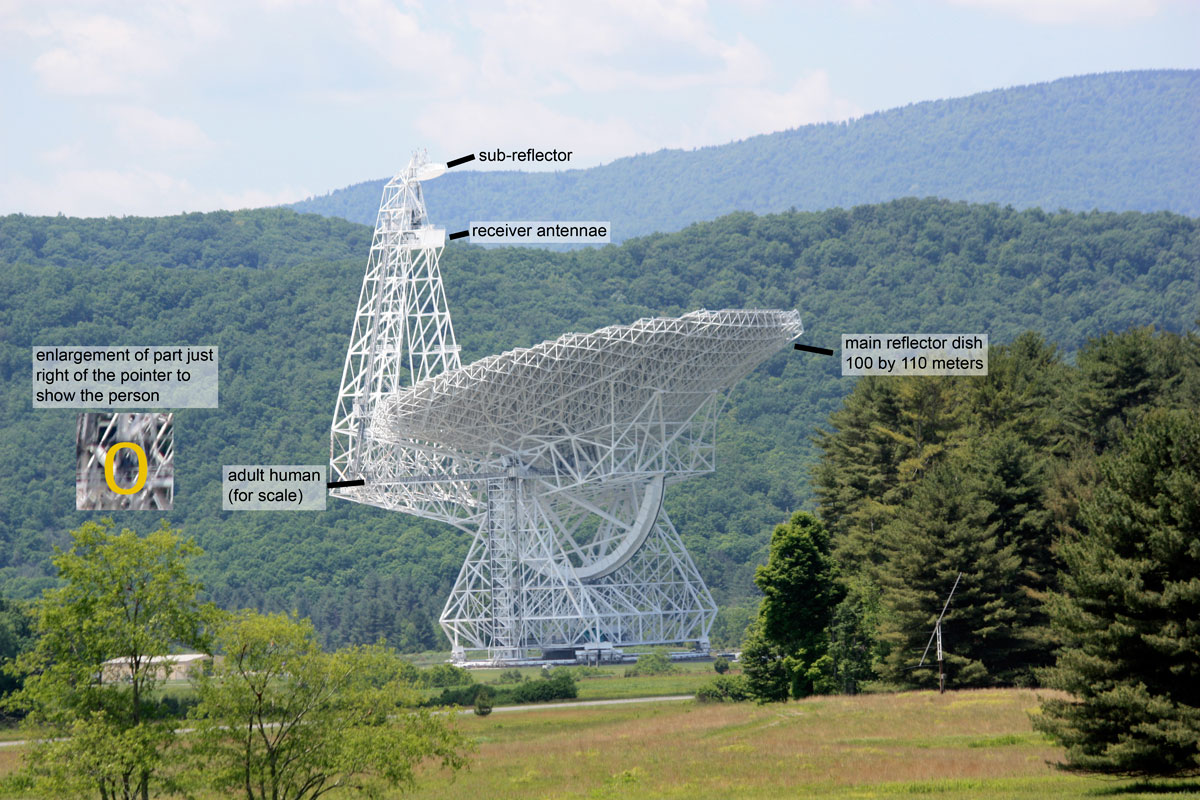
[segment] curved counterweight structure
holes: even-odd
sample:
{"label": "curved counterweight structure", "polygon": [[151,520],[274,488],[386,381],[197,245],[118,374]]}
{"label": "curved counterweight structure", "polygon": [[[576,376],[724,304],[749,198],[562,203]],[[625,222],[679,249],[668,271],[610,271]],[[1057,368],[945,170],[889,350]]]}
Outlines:
{"label": "curved counterweight structure", "polygon": [[661,505],[667,483],[714,469],[715,422],[727,389],[803,332],[796,311],[750,310],[696,311],[677,318],[654,318],[560,338],[460,366],[438,265],[445,233],[427,225],[419,180],[438,169],[416,156],[385,190],[333,425],[331,460],[337,480],[363,479],[364,485],[333,490],[336,496],[454,524],[472,534],[472,543],[440,621],[459,661],[475,650],[497,664],[524,659],[533,653],[627,645],[695,642],[704,647],[716,608],[709,593]]}

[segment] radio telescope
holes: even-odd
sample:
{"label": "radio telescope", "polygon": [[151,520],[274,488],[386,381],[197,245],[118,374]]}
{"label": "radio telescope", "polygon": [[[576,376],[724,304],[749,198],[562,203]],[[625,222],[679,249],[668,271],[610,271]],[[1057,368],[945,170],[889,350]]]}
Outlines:
{"label": "radio telescope", "polygon": [[462,367],[438,267],[446,232],[428,223],[420,184],[445,170],[418,153],[384,190],[332,425],[331,462],[334,479],[364,484],[333,489],[334,496],[452,524],[472,535],[469,551],[440,618],[458,664],[478,653],[491,664],[514,664],[536,656],[575,658],[580,651],[604,651],[627,645],[694,643],[704,649],[717,607],[662,506],[666,485],[715,469],[715,424],[728,388],[803,332],[798,312],[769,310],[700,310],[675,318],[649,318],[508,351]]}

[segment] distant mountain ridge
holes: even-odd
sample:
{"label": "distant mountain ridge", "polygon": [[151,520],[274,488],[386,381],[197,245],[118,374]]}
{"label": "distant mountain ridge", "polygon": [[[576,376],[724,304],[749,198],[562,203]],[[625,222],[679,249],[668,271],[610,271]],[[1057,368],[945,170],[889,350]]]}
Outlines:
{"label": "distant mountain ridge", "polygon": [[[588,169],[536,173],[459,169],[425,185],[429,216],[452,231],[474,220],[609,220],[614,242],[657,231],[672,231],[737,210],[762,213],[847,207],[911,196],[927,196],[1049,210],[1171,211],[1197,217],[1200,208],[1200,70],[1152,70],[1088,75],[893,108],[844,123],[816,124],[693,151],[669,150],[626,158]],[[364,182],[290,205],[293,209],[373,225],[384,180]]]}

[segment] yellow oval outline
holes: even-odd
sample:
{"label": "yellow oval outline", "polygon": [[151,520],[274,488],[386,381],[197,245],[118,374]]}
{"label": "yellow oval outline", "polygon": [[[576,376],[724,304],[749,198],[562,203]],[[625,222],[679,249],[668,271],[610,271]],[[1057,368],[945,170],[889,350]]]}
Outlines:
{"label": "yellow oval outline", "polygon": [[[148,467],[146,454],[141,446],[132,442],[121,442],[112,446],[106,453],[104,472],[106,482],[109,488],[115,493],[123,495],[131,495],[140,491],[143,487],[148,476]],[[115,455],[121,448],[131,448],[135,453],[138,460],[138,468],[137,479],[130,489],[122,489],[117,485],[114,474],[115,464]]]}

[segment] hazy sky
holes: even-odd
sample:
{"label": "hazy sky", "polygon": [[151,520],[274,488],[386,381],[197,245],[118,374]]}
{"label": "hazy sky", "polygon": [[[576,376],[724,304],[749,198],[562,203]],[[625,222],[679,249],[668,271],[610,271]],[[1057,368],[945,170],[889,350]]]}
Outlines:
{"label": "hazy sky", "polygon": [[396,172],[419,145],[436,161],[490,148],[552,147],[575,152],[570,166],[588,166],[666,147],[697,147],[922,101],[1093,72],[1151,68],[1200,68],[1200,3],[1189,0],[856,0],[852,2],[703,2],[699,0],[509,0],[339,0],[30,1],[0,0],[0,213],[94,215],[161,214],[281,203]]}

